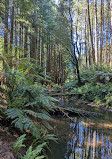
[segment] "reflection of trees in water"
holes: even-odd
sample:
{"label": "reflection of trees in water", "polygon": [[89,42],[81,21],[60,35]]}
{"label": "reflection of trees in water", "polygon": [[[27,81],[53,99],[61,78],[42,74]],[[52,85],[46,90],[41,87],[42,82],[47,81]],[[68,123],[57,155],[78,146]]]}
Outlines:
{"label": "reflection of trees in water", "polygon": [[[68,159],[103,159],[103,158],[106,154],[110,154],[111,152],[112,143],[111,142],[112,136],[111,136],[107,133],[110,125],[111,128],[111,125],[109,124],[108,124],[103,127],[104,123],[102,124],[100,122],[100,124],[92,122],[92,124],[89,122],[91,121],[81,122],[77,119],[79,118],[75,118],[75,122],[70,124],[69,140],[67,143],[67,153],[65,154],[65,158]],[[100,126],[102,125],[102,127]]]}

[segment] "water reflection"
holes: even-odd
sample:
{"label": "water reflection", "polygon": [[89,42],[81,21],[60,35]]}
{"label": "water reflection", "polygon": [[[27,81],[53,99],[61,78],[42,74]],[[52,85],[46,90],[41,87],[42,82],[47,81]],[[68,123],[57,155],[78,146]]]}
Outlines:
{"label": "water reflection", "polygon": [[58,143],[52,145],[53,149],[53,154],[48,158],[53,159],[103,159],[105,155],[112,153],[112,113],[104,112],[96,108],[92,108],[82,104],[78,105],[72,100],[62,97],[57,104],[57,105],[67,107],[80,109],[104,114],[103,115],[103,116],[82,117],[73,117],[75,122],[71,123],[67,118],[57,118],[56,116],[55,120],[52,120],[52,124],[54,129],[53,133],[58,137]]}
{"label": "water reflection", "polygon": [[103,159],[106,154],[110,154],[111,153],[112,145],[112,124],[110,123],[106,124],[102,122],[101,123],[95,122],[95,121],[91,119],[79,118],[75,118],[74,121],[74,123],[70,123],[69,138],[69,139],[67,142],[67,151],[65,154],[65,159]]}

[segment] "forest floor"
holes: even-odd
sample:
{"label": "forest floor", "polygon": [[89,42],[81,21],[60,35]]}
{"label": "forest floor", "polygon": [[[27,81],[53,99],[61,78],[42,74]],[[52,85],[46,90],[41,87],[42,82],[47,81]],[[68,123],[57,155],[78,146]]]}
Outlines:
{"label": "forest floor", "polygon": [[10,132],[9,133],[7,129],[1,126],[0,127],[0,159],[15,159],[15,158],[12,151],[12,147],[18,136],[15,134],[12,135]]}

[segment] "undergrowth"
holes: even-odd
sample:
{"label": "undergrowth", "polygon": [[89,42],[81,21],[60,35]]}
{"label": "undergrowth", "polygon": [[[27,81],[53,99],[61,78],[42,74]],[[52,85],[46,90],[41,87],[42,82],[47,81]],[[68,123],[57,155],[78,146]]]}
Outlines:
{"label": "undergrowth", "polygon": [[[49,140],[55,140],[55,136],[51,134],[49,134],[49,130],[53,129],[52,128],[48,122],[50,118],[50,111],[54,111],[55,106],[54,103],[55,99],[45,94],[46,88],[41,84],[48,82],[50,79],[49,75],[45,77],[45,76],[42,69],[38,67],[34,63],[26,61],[27,62],[23,61],[16,69],[12,69],[12,70],[8,69],[6,73],[1,73],[1,77],[3,77],[1,86],[0,87],[0,104],[7,107],[7,109],[1,109],[0,112],[1,120],[2,120],[7,117],[7,120],[11,119],[11,124],[17,128],[23,133],[27,133],[27,134],[31,135],[33,140],[36,139],[37,141],[41,141],[42,143],[47,142],[49,142]],[[27,153],[32,153],[36,155],[37,149],[36,147],[34,151],[34,147],[30,146],[26,153],[26,155],[21,158],[26,159],[27,157]],[[35,158],[30,156],[29,158],[31,159]],[[43,158],[41,157],[37,157],[37,159]],[[41,150],[42,148],[45,145],[42,145]]]}
{"label": "undergrowth", "polygon": [[86,70],[84,70],[81,74],[82,85],[80,86],[77,85],[78,82],[77,79],[74,78],[73,80],[66,83],[64,85],[65,90],[73,94],[78,93],[81,95],[75,95],[74,99],[82,99],[90,102],[94,102],[96,104],[102,104],[106,106],[106,108],[107,108],[112,106],[112,73],[107,71],[97,71],[90,69]]}

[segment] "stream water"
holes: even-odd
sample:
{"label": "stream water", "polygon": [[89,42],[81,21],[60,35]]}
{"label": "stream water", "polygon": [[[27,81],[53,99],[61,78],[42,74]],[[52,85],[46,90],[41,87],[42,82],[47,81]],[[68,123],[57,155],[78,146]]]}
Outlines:
{"label": "stream water", "polygon": [[88,116],[90,117],[84,116],[75,116],[77,115],[72,116],[74,120],[74,122],[69,122],[71,121],[64,117],[57,117],[52,120],[53,129],[53,133],[57,134],[58,139],[58,143],[51,145],[53,150],[52,157],[49,159],[103,159],[105,155],[110,154],[112,153],[112,113],[99,111],[99,109],[95,108],[91,108],[87,106],[79,105],[76,106],[73,100],[68,99],[60,98],[58,105],[65,106],[71,108],[75,108],[82,109],[88,111],[93,111],[99,113],[99,112],[103,114],[103,116]]}

